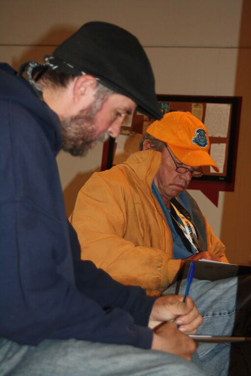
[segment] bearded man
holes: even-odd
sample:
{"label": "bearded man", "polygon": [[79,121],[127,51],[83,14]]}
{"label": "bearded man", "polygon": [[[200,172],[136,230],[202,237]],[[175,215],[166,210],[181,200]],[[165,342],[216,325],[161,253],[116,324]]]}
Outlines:
{"label": "bearded man", "polygon": [[[19,75],[7,64],[0,64],[0,105],[1,127],[0,148],[1,152],[0,225],[1,232],[0,241],[0,375],[44,376],[117,375],[203,375],[202,371],[190,360],[196,348],[195,342],[186,335],[195,332],[203,320],[191,298],[182,303],[182,296],[168,296],[157,299],[146,296],[142,288],[126,287],[116,282],[103,271],[96,268],[92,262],[80,261],[80,249],[76,234],[66,219],[63,198],[55,157],[61,148],[74,155],[84,155],[100,138],[105,139],[109,135],[116,137],[126,116],[134,111],[137,105],[138,110],[154,118],[161,118],[154,88],[154,78],[149,61],[141,45],[134,36],[117,26],[101,22],[92,22],[84,25],[72,36],[60,45],[43,63],[29,62],[21,67]],[[148,326],[149,319],[165,321],[171,321],[153,332]],[[25,71],[28,81],[21,78]]]}

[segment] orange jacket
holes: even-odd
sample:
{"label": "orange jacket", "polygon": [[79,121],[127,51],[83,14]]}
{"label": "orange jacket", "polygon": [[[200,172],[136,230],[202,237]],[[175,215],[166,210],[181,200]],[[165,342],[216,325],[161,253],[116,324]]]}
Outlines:
{"label": "orange jacket", "polygon": [[[136,152],[129,157],[127,161],[106,171],[95,173],[82,188],[78,195],[75,207],[70,219],[77,232],[81,247],[81,258],[91,260],[98,266],[110,274],[113,278],[126,285],[138,285],[144,288],[149,295],[159,295],[172,281],[180,267],[181,260],[173,260],[173,244],[172,235],[161,208],[151,190],[152,180],[159,169],[161,161],[161,153],[151,150]],[[205,220],[207,243],[207,250],[222,258],[222,261],[227,261],[225,254],[225,246],[214,234],[209,224]]]}

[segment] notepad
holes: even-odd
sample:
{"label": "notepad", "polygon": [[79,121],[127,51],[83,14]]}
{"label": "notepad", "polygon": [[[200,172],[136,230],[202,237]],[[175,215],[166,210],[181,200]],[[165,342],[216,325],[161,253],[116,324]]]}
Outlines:
{"label": "notepad", "polygon": [[[251,267],[242,265],[232,264],[225,263],[208,260],[201,260],[199,261],[194,261],[195,265],[194,278],[204,280],[210,280],[212,281],[226,278],[230,278],[241,275],[247,274],[251,274]],[[188,273],[191,261],[192,260],[187,260],[183,267],[179,270],[174,279],[173,283],[180,280],[187,278]]]}

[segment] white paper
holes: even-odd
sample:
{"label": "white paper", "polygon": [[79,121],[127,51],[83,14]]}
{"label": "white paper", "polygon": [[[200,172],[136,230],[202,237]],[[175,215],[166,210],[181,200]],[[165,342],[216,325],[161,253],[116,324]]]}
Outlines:
{"label": "white paper", "polygon": [[[227,144],[223,143],[221,144],[211,144],[211,147],[210,154],[213,159],[219,168],[221,170],[218,172],[223,173],[224,171],[225,161],[226,145]],[[216,173],[214,169],[211,166],[210,168],[210,172],[212,173]]]}
{"label": "white paper", "polygon": [[228,134],[229,120],[231,105],[229,104],[222,104],[207,103],[206,106],[205,123],[204,123],[208,131],[210,137],[221,137],[226,138]]}

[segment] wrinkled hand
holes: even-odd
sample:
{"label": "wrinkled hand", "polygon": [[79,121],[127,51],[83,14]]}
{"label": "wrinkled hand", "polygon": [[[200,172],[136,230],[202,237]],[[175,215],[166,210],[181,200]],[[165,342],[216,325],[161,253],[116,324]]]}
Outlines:
{"label": "wrinkled hand", "polygon": [[201,259],[205,259],[214,261],[221,262],[221,258],[210,252],[206,251],[202,252],[197,253],[199,254],[194,254],[194,255],[182,260],[181,263],[181,268],[184,265],[186,261],[191,260],[197,261]]}
{"label": "wrinkled hand", "polygon": [[197,347],[196,343],[192,339],[186,335],[182,333],[177,329],[177,325],[173,323],[165,323],[153,330],[153,336],[152,349],[166,352],[174,354],[182,357],[186,359],[186,360],[190,360],[192,355],[195,351]]}
{"label": "wrinkled hand", "polygon": [[192,299],[188,296],[183,303],[183,295],[166,295],[157,299],[154,304],[152,310],[150,317],[150,321],[154,321],[165,322],[173,321],[176,325],[180,325],[179,330],[187,334],[196,334],[198,327],[202,324],[203,320],[196,307]]}

